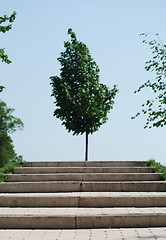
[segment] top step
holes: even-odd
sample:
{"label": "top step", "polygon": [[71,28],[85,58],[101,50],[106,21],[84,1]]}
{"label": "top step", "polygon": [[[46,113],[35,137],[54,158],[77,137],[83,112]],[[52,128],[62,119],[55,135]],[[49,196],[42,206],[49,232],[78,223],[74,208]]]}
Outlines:
{"label": "top step", "polygon": [[148,162],[146,161],[34,161],[32,162],[23,162],[23,167],[146,167],[148,166]]}

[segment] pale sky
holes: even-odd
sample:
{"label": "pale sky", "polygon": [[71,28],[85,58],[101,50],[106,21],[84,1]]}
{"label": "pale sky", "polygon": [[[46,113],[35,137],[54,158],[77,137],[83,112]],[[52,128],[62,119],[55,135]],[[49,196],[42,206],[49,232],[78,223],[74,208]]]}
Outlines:
{"label": "pale sky", "polygon": [[[133,93],[141,84],[151,78],[152,74],[144,70],[145,62],[151,58],[151,52],[148,46],[142,43],[143,38],[139,34],[143,32],[149,33],[158,33],[163,42],[166,43],[166,33],[165,29],[166,17],[166,0],[160,0],[59,0],[30,0],[26,1],[18,0],[1,0],[0,9],[0,16],[5,14],[10,15],[14,10],[18,14],[10,32],[1,35],[0,48],[6,48],[6,52],[13,63],[9,65],[0,62],[0,85],[5,85],[6,89],[0,96],[9,106],[15,108],[15,116],[21,118],[25,126],[23,131],[18,131],[12,135],[17,153],[23,156],[26,161],[41,160],[84,160],[85,140],[85,135],[74,136],[61,125],[61,121],[53,117],[54,105],[54,100],[51,96],[50,76],[59,75],[60,64],[57,60],[64,48],[64,42],[69,39],[67,32],[68,28],[72,28],[78,39],[86,44],[100,69],[100,81],[110,87],[118,84],[119,92],[116,98],[114,108],[109,115],[109,120],[97,132],[90,136],[89,151],[89,160],[146,160],[153,159],[166,165],[166,128],[143,129],[147,118],[143,115],[132,121],[131,117],[137,113],[147,98],[151,97],[151,93],[147,88],[137,94]],[[155,35],[149,34],[149,40],[153,39]]]}

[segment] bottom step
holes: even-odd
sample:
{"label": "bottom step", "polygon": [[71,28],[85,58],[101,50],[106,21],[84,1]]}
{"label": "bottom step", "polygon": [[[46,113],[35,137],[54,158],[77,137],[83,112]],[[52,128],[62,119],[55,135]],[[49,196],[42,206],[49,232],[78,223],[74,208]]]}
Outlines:
{"label": "bottom step", "polygon": [[96,240],[109,240],[107,239],[116,240],[122,240],[126,239],[128,240],[133,239],[131,240],[146,239],[158,239],[162,240],[166,239],[166,227],[162,228],[135,228],[107,229],[99,229],[67,230],[14,230],[0,230],[0,239],[5,240],[14,240],[12,239],[19,240],[29,239],[32,240],[40,239],[49,240],[69,240],[71,239],[78,240],[84,239],[89,240],[87,239]]}
{"label": "bottom step", "polygon": [[32,209],[28,208],[6,208],[0,209],[0,228],[3,229],[53,229],[72,229],[95,228],[122,228],[128,227],[132,228],[139,227],[166,227],[166,208],[161,208],[36,208]]}

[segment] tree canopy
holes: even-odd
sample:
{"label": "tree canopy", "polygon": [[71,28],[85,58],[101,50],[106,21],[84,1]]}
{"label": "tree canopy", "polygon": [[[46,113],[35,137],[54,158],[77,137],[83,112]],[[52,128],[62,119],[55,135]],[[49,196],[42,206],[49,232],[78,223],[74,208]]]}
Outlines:
{"label": "tree canopy", "polygon": [[17,156],[17,155],[14,149],[13,142],[10,136],[10,134],[14,132],[18,129],[23,129],[23,124],[21,120],[12,115],[14,109],[7,107],[6,103],[0,100],[0,167],[5,166],[3,165],[9,161],[14,160]]}
{"label": "tree canopy", "polygon": [[[11,161],[15,161],[19,160],[21,156],[17,156],[17,155],[14,148],[13,142],[10,136],[10,134],[14,132],[18,129],[22,129],[23,128],[23,124],[21,120],[12,115],[14,111],[14,109],[7,107],[7,104],[1,100],[0,101],[0,167],[2,167],[7,163]],[[12,12],[14,13],[12,15],[8,17],[7,15],[1,16],[0,17],[0,31],[1,33],[5,33],[11,29],[12,28],[12,24],[14,21],[16,17],[16,12]],[[8,64],[12,62],[5,53],[5,49],[1,47],[0,52],[0,59],[4,62]],[[0,86],[0,92],[2,92],[4,88],[4,86]]]}
{"label": "tree canopy", "polygon": [[[155,77],[154,79],[150,80],[141,85],[137,91],[135,91],[135,93],[139,92],[143,89],[146,88],[150,88],[154,94],[154,98],[152,99],[148,99],[145,104],[142,105],[142,113],[146,115],[147,115],[147,121],[144,128],[161,127],[165,126],[166,124],[166,44],[163,44],[160,39],[158,35],[157,33],[156,35],[156,39],[150,41],[144,40],[142,42],[149,45],[153,55],[152,59],[147,61],[145,67],[146,71],[150,71],[154,73]],[[140,35],[147,37],[148,35],[144,33]],[[140,115],[140,112],[138,112],[134,118]]]}
{"label": "tree canopy", "polygon": [[99,82],[99,69],[96,63],[92,58],[90,54],[89,50],[85,44],[77,40],[76,35],[70,28],[67,33],[71,36],[71,40],[64,43],[65,51],[61,53],[58,59],[61,65],[61,70],[60,76],[52,76],[51,79],[52,91],[52,95],[55,99],[56,108],[53,114],[62,121],[62,125],[64,125],[69,132],[72,131],[74,136],[75,135],[86,133],[87,135],[91,134],[99,129],[102,124],[106,123],[107,119],[108,119],[107,115],[111,108],[113,108],[115,96],[118,90],[116,85],[114,85],[113,89],[110,89],[105,85]]}

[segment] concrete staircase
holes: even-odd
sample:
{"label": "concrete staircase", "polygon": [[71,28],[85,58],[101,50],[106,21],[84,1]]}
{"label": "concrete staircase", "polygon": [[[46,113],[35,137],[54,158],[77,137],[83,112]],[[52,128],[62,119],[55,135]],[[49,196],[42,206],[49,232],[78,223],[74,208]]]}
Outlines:
{"label": "concrete staircase", "polygon": [[147,162],[141,161],[98,161],[78,162],[24,162],[22,168],[16,168],[14,174],[9,175],[5,183],[0,183],[0,229],[85,229],[108,228],[135,228],[158,227],[166,227],[166,181],[162,181],[160,174],[156,173],[154,168],[147,166]]}

